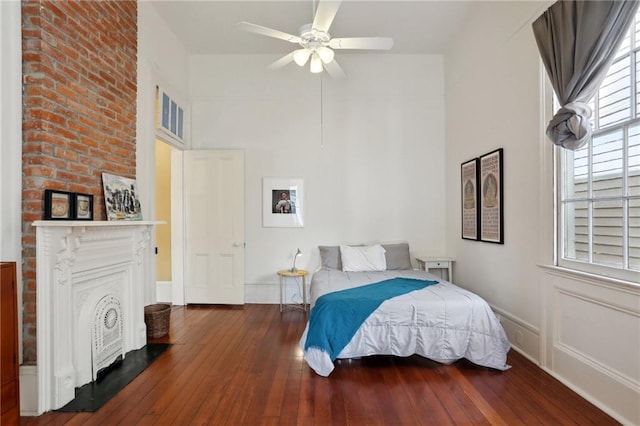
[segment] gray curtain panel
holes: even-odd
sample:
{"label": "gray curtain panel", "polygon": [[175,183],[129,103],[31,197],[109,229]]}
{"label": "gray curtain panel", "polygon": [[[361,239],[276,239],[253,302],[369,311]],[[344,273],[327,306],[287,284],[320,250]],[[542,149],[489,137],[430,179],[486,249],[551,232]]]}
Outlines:
{"label": "gray curtain panel", "polygon": [[547,127],[546,134],[555,144],[571,150],[578,149],[588,142],[591,135],[591,127],[589,121],[591,110],[587,103],[594,95],[605,77],[616,52],[626,33],[635,15],[639,1],[578,1],[568,0],[556,2],[533,23],[533,30],[544,65],[552,83],[555,93],[562,105]]}

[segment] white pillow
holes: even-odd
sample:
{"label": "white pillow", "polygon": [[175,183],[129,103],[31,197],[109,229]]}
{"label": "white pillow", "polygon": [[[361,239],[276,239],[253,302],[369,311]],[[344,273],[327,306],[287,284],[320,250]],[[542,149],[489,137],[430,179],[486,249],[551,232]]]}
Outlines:
{"label": "white pillow", "polygon": [[370,246],[351,246],[341,245],[340,249],[343,271],[350,271],[354,272],[365,271],[382,271],[386,270],[386,265],[385,250],[380,244]]}

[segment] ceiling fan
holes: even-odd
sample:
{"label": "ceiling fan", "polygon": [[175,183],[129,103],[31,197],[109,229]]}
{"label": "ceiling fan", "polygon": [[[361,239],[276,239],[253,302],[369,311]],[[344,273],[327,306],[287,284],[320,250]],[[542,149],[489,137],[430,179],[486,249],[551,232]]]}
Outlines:
{"label": "ceiling fan", "polygon": [[301,26],[298,31],[298,36],[247,22],[238,22],[237,27],[242,30],[280,39],[299,45],[301,47],[293,51],[268,66],[271,70],[280,68],[292,62],[302,67],[310,60],[310,72],[315,73],[320,73],[325,69],[332,78],[342,78],[345,74],[334,58],[335,54],[334,50],[344,49],[387,50],[393,48],[393,39],[388,37],[366,37],[332,38],[328,31],[340,6],[340,1],[319,0],[315,15],[312,23]]}

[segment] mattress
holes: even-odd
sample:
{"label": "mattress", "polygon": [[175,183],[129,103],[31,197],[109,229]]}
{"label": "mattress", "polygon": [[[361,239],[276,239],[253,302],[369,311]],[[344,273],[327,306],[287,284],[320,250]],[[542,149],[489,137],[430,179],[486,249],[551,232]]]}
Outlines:
{"label": "mattress", "polygon": [[[437,284],[384,301],[361,325],[351,340],[338,355],[338,359],[378,355],[410,356],[416,354],[435,361],[448,364],[464,358],[478,365],[499,370],[507,370],[506,358],[510,345],[501,324],[487,303],[479,296],[427,272],[418,270],[400,270],[373,272],[347,272],[323,269],[314,273],[310,285],[310,302],[312,310],[318,298],[327,293],[399,277],[428,280],[438,280]],[[327,353],[317,348],[305,350],[308,322],[300,341],[306,362],[318,374],[326,377],[334,370],[334,362]]]}

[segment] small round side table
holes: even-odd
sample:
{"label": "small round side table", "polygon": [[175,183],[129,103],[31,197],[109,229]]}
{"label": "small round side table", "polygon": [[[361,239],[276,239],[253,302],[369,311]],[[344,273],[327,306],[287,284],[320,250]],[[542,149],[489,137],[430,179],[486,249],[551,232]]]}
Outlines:
{"label": "small round side table", "polygon": [[[306,311],[307,307],[306,294],[306,278],[309,272],[305,270],[298,270],[292,271],[288,269],[276,271],[279,277],[280,293],[280,312],[283,312],[283,305],[291,305],[292,307],[299,308]],[[283,303],[283,290],[286,277],[287,278],[301,278],[302,284],[302,306],[296,305]]]}

